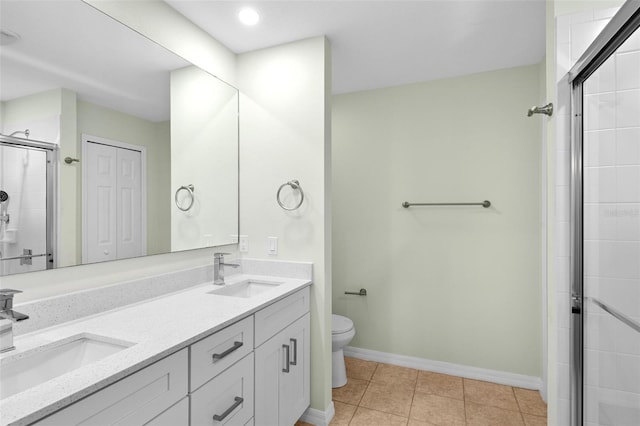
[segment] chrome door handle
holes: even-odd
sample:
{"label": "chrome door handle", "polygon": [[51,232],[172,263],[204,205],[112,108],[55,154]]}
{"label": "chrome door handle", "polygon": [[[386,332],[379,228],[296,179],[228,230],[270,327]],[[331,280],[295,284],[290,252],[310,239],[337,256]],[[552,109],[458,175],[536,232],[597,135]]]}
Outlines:
{"label": "chrome door handle", "polygon": [[290,371],[289,367],[290,363],[290,346],[288,345],[283,344],[282,346],[284,350],[285,356],[285,364],[284,362],[285,367],[283,369],[282,367],[282,372],[287,373],[291,372]]}
{"label": "chrome door handle", "polygon": [[241,347],[243,346],[243,342],[238,341],[234,341],[234,342],[233,346],[222,353],[216,353],[212,354],[213,362],[216,362],[222,359]]}
{"label": "chrome door handle", "polygon": [[293,349],[293,359],[290,363],[290,365],[297,365],[297,339],[291,338],[290,341],[292,345]]}

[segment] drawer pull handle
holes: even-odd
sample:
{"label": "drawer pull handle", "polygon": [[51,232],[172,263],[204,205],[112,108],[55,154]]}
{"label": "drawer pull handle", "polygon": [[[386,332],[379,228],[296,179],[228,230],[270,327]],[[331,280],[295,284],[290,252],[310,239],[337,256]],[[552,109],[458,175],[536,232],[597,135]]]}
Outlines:
{"label": "drawer pull handle", "polygon": [[291,338],[290,341],[293,347],[293,360],[289,363],[292,365],[297,365],[297,339]]}
{"label": "drawer pull handle", "polygon": [[282,372],[287,373],[291,372],[290,371],[289,367],[290,363],[290,346],[288,345],[283,344],[282,346],[284,350],[285,356],[285,366],[282,370]]}
{"label": "drawer pull handle", "polygon": [[244,399],[241,397],[236,396],[233,401],[235,401],[232,406],[227,409],[222,415],[213,415],[213,420],[218,421],[222,421],[233,411],[241,404],[243,403]]}
{"label": "drawer pull handle", "polygon": [[217,353],[212,354],[213,362],[215,362],[222,359],[241,347],[243,346],[243,342],[235,341],[234,342],[233,346],[222,353],[219,354]]}

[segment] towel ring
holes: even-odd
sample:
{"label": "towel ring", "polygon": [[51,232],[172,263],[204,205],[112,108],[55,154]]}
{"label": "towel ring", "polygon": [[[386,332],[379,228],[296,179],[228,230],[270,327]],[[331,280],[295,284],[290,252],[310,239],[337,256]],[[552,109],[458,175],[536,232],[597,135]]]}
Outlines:
{"label": "towel ring", "polygon": [[[299,181],[294,179],[283,184],[279,188],[277,192],[277,201],[281,208],[288,211],[292,211],[298,209],[302,205],[304,198],[304,193],[300,184]],[[292,187],[293,190],[297,189],[300,193],[300,200],[296,206],[292,207],[286,207],[282,202],[280,198],[280,194],[282,189],[287,185]]]}
{"label": "towel ring", "polygon": [[[175,203],[178,209],[182,211],[187,211],[191,209],[194,203],[195,198],[194,195],[194,185],[190,184],[189,185],[180,187],[176,190],[174,198]],[[183,207],[181,206],[178,200],[178,196],[181,190],[186,190],[188,193],[190,197],[190,201],[188,205],[189,206]]]}

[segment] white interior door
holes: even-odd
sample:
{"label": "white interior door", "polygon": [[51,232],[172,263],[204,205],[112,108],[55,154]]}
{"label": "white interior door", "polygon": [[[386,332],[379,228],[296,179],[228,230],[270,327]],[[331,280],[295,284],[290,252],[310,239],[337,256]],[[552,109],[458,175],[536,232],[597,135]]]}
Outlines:
{"label": "white interior door", "polygon": [[85,178],[86,191],[85,208],[86,218],[83,233],[86,249],[83,255],[85,263],[98,262],[117,259],[117,245],[116,241],[117,225],[116,209],[117,157],[117,151],[115,147],[92,143],[87,143],[86,148]]}
{"label": "white interior door", "polygon": [[117,149],[117,175],[116,190],[118,195],[117,202],[117,259],[141,256],[142,252],[141,229],[142,225],[141,192],[141,152],[125,149]]}
{"label": "white interior door", "polygon": [[84,191],[83,263],[90,263],[134,257],[146,254],[146,235],[144,175],[144,153],[134,149],[86,140],[84,144],[85,154]]}

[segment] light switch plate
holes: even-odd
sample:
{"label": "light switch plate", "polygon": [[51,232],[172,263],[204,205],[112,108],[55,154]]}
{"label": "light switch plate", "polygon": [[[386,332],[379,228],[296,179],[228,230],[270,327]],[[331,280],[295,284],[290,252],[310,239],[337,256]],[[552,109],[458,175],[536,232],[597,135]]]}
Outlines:
{"label": "light switch plate", "polygon": [[267,237],[267,254],[270,255],[277,255],[278,251],[278,238],[276,237]]}

